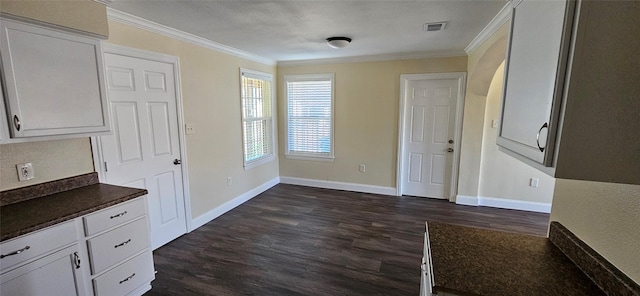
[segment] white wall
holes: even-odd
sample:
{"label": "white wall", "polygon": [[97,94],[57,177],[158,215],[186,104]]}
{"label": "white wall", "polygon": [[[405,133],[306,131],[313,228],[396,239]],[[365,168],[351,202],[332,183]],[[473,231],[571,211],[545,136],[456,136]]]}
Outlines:
{"label": "white wall", "polygon": [[[492,127],[492,120],[499,120],[504,72],[504,62],[509,28],[507,23],[502,26],[480,46],[469,54],[468,65],[469,77],[464,113],[462,142],[457,203],[471,205],[479,205],[544,212],[550,211],[555,180],[549,176],[518,161],[499,150],[496,142],[498,129]],[[536,188],[528,186],[531,178],[537,178],[540,185]]]}
{"label": "white wall", "polygon": [[[549,208],[552,199],[556,179],[510,156],[499,150],[496,144],[498,128],[492,127],[492,121],[499,121],[504,73],[504,61],[495,73],[487,95],[484,123],[479,189],[479,196],[486,198],[496,198],[517,201],[543,203]],[[536,178],[540,181],[538,187],[529,186],[530,178]]]}
{"label": "white wall", "polygon": [[562,179],[557,179],[556,184],[551,215],[551,221],[558,221],[633,280],[640,285],[640,185],[633,185]]}

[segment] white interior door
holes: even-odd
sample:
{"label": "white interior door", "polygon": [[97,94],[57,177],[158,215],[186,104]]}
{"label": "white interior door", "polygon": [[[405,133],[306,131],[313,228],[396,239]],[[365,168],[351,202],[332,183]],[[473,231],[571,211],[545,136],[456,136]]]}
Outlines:
{"label": "white interior door", "polygon": [[107,183],[147,189],[150,226],[153,249],[157,248],[187,232],[182,179],[182,170],[179,164],[181,159],[179,142],[174,69],[172,64],[107,53],[105,57],[109,103],[113,120],[113,135],[99,137],[106,169],[105,176]]}
{"label": "white interior door", "polygon": [[404,79],[403,84],[404,101],[402,157],[401,164],[401,194],[416,196],[436,198],[449,198],[451,193],[451,187],[456,137],[456,117],[458,97],[460,96],[460,78],[429,78],[428,75],[422,75],[426,78]]}

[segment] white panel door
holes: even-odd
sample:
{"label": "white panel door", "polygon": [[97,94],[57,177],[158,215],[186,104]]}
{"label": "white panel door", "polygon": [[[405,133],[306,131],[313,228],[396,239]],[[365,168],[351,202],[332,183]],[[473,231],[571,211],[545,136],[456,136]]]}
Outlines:
{"label": "white panel door", "polygon": [[403,175],[402,194],[416,196],[438,198],[449,198],[452,172],[456,109],[459,92],[459,79],[436,79],[406,80],[405,84],[404,125],[403,161],[402,165]]}
{"label": "white panel door", "polygon": [[180,156],[174,73],[172,64],[106,53],[105,58],[109,103],[113,120],[113,135],[100,137],[100,141],[106,168],[105,178],[107,183],[147,189],[149,193],[147,198],[151,231],[152,247],[155,249],[187,232],[186,224],[181,167],[179,164]]}

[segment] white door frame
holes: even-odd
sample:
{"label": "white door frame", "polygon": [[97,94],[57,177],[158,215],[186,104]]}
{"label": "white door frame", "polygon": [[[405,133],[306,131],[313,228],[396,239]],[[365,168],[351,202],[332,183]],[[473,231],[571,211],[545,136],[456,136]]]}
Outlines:
{"label": "white door frame", "polygon": [[466,72],[452,72],[450,73],[420,74],[402,74],[400,78],[400,90],[398,134],[397,166],[396,179],[396,195],[400,197],[403,193],[403,182],[406,176],[403,169],[404,153],[404,130],[406,97],[405,98],[406,86],[406,82],[414,80],[445,79],[458,79],[458,98],[455,112],[454,141],[454,148],[451,174],[450,178],[451,182],[448,200],[454,203],[457,190],[460,152],[462,133],[462,122],[464,106],[466,79]]}
{"label": "white door frame", "polygon": [[[138,49],[107,43],[103,43],[103,53],[107,53],[142,59],[171,64],[173,65],[176,102],[179,145],[180,153],[182,176],[185,216],[187,229],[187,233],[192,231],[192,221],[190,195],[189,191],[188,164],[186,152],[185,131],[181,86],[179,58],[174,56]],[[91,137],[91,143],[95,169],[98,173],[100,182],[105,180],[105,171],[103,153],[99,137]],[[107,98],[108,96],[108,88],[107,90]],[[111,130],[113,133],[113,126]]]}

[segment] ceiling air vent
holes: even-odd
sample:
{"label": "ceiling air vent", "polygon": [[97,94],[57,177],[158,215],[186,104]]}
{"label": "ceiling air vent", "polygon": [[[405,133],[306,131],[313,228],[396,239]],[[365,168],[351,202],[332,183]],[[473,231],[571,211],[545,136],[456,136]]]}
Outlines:
{"label": "ceiling air vent", "polygon": [[423,31],[426,32],[431,32],[444,30],[446,26],[447,22],[436,22],[434,23],[425,23],[423,26]]}

